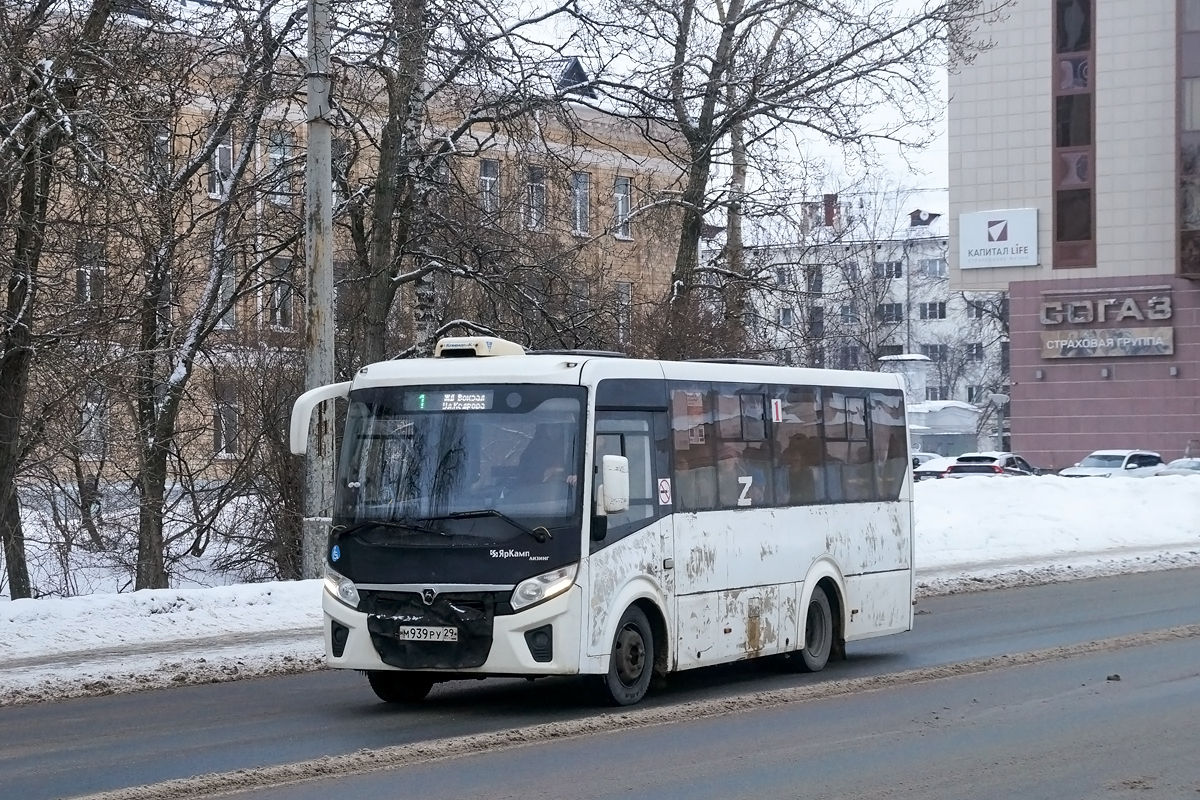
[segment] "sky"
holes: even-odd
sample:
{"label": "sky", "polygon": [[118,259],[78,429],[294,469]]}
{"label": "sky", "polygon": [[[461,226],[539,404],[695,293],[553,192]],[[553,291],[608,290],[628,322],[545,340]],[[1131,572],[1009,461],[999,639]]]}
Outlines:
{"label": "sky", "polygon": [[[321,581],[311,580],[77,596],[63,599],[0,600],[0,705],[319,670],[323,663]],[[1077,479],[1043,476],[1014,478],[974,477],[921,482],[915,485],[915,552],[919,597],[1143,571],[1200,565],[1200,477],[1098,478]]]}

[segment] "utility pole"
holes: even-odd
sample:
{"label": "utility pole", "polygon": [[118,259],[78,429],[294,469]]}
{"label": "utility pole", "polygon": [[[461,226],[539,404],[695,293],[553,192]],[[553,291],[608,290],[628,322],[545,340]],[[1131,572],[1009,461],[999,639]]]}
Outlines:
{"label": "utility pole", "polygon": [[[306,157],[306,308],[305,343],[306,363],[305,390],[334,382],[334,328],[332,259],[331,98],[330,59],[331,39],[328,0],[308,0],[307,152]],[[334,454],[333,411],[329,402],[318,405],[309,429],[309,441],[306,459],[301,573],[304,578],[319,578],[323,572],[325,542],[332,509]]]}
{"label": "utility pole", "polygon": [[1001,452],[1005,451],[1004,442],[1004,407],[1010,400],[1010,395],[1002,393],[990,393],[988,396],[989,401],[995,405],[997,413],[997,440],[996,449]]}

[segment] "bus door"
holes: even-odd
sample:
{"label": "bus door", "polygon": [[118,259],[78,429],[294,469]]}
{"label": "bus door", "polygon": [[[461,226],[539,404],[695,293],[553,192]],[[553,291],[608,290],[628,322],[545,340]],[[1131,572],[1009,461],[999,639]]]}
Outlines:
{"label": "bus door", "polygon": [[[594,485],[598,483],[603,455],[623,455],[629,460],[630,507],[621,514],[593,520],[593,527],[604,525],[603,539],[591,538],[590,545],[590,601],[585,603],[588,615],[588,655],[605,655],[611,652],[610,630],[625,609],[623,590],[637,579],[654,590],[669,627],[673,614],[674,582],[672,528],[672,494],[669,467],[669,430],[666,411],[611,409],[600,409],[596,411],[593,465]],[[592,510],[597,506],[593,491]]]}

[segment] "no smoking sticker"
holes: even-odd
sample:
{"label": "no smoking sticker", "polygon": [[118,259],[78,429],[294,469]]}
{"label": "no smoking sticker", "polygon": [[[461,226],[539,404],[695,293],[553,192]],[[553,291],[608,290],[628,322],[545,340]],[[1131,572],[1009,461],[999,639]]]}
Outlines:
{"label": "no smoking sticker", "polygon": [[670,505],[672,501],[671,479],[667,478],[658,479],[658,500],[660,505]]}

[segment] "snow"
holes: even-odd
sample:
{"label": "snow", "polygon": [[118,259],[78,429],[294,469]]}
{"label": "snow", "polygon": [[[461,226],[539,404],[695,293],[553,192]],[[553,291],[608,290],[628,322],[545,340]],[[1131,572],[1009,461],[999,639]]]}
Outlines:
{"label": "snow", "polygon": [[[322,667],[320,580],[308,580],[0,602],[0,705],[314,670]],[[914,486],[918,596],[1200,565],[1200,478],[1187,476],[1071,479],[1047,475],[1035,478],[970,478],[919,482]]]}

